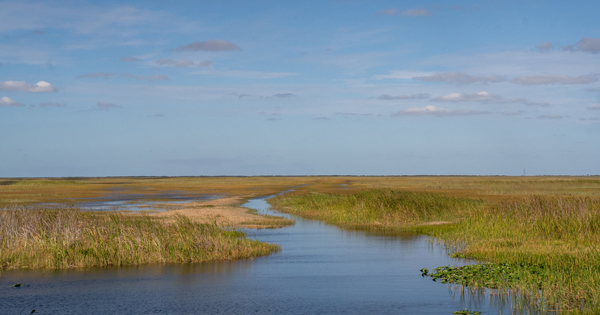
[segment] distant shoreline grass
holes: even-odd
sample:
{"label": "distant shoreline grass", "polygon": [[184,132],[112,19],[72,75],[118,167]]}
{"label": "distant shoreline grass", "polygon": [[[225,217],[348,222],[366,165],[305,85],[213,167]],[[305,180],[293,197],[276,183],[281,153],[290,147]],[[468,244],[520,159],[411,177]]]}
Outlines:
{"label": "distant shoreline grass", "polygon": [[[474,286],[516,290],[541,310],[553,309],[572,314],[578,313],[595,314],[600,313],[600,198],[595,196],[526,195],[522,196],[510,196],[494,201],[484,201],[476,198],[454,197],[446,194],[386,189],[372,189],[350,193],[321,193],[313,191],[276,197],[268,201],[275,209],[308,218],[321,220],[344,228],[364,230],[403,233],[422,233],[436,237],[449,245],[458,245],[459,251],[452,255],[459,257],[473,258],[496,263],[487,265],[491,272],[470,272],[466,269],[440,268],[435,276],[447,282]],[[449,222],[449,224],[429,224],[433,222]]]}
{"label": "distant shoreline grass", "polygon": [[74,208],[48,209],[39,208],[31,209],[21,207],[0,211],[0,269],[25,268],[49,268],[58,269],[80,267],[136,265],[154,263],[181,263],[239,259],[267,255],[281,248],[277,245],[264,243],[246,238],[244,233],[236,230],[223,229],[215,223],[210,224],[196,223],[184,216],[177,216],[172,223],[145,215],[128,215],[117,212],[87,212]]}

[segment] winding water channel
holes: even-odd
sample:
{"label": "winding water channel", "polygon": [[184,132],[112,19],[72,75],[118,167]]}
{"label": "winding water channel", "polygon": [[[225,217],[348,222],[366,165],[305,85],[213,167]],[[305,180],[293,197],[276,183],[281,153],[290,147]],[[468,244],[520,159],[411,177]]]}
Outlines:
{"label": "winding water channel", "polygon": [[[263,197],[250,200],[244,207],[253,208],[264,214],[281,215],[293,218],[297,222],[294,226],[270,230],[247,230],[248,235],[261,241],[280,244],[282,248],[280,252],[250,260],[188,264],[158,265],[112,268],[98,268],[56,271],[12,270],[4,272],[0,278],[0,314],[29,314],[34,308],[37,314],[294,314],[451,314],[455,311],[467,308],[493,314],[510,314],[509,310],[480,297],[452,293],[448,286],[421,277],[419,268],[447,265],[462,265],[470,262],[449,257],[442,247],[432,244],[426,236],[405,237],[372,235],[361,232],[346,231],[318,221],[308,220],[272,211]],[[9,285],[22,282],[22,288],[14,288]]]}

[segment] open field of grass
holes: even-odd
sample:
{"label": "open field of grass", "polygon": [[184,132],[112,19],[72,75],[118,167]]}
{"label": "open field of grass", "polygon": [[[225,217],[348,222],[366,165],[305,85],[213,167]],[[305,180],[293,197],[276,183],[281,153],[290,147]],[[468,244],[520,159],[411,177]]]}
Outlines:
{"label": "open field of grass", "polygon": [[1,269],[12,268],[51,268],[58,269],[74,267],[137,265],[151,263],[169,263],[200,262],[212,260],[228,260],[266,255],[280,248],[276,245],[263,243],[246,238],[242,232],[224,229],[214,223],[194,223],[184,216],[177,216],[172,223],[145,215],[127,215],[117,212],[102,213],[94,212],[82,212],[75,208],[51,209],[27,209],[21,208],[0,211],[0,265]]}
{"label": "open field of grass", "polygon": [[447,267],[438,269],[435,277],[445,282],[499,289],[513,288],[539,309],[560,310],[565,313],[582,313],[596,314],[600,312],[600,181],[599,177],[509,178],[448,177],[438,178],[414,178],[412,183],[404,178],[384,180],[378,183],[369,178],[363,181],[359,178],[351,185],[359,188],[323,192],[314,187],[307,187],[292,194],[277,197],[269,201],[276,209],[308,218],[317,219],[346,228],[401,233],[422,233],[434,236],[446,244],[455,256],[473,258],[491,262],[475,272],[469,269]]}

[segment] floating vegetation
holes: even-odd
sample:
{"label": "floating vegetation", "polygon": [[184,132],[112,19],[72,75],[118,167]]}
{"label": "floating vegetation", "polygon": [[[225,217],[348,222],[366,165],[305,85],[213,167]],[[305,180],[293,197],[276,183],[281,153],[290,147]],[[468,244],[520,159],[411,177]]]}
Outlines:
{"label": "floating vegetation", "polygon": [[466,308],[463,310],[461,310],[453,312],[453,314],[464,315],[480,315],[485,312],[473,311],[471,311]]}
{"label": "floating vegetation", "polygon": [[530,282],[537,282],[541,290],[543,280],[547,277],[547,270],[544,266],[538,265],[534,265],[530,266],[522,264],[491,263],[481,264],[468,265],[460,267],[452,266],[444,266],[435,268],[431,273],[427,268],[420,269],[423,277],[428,276],[434,281],[438,280],[442,283],[446,283],[457,284],[465,286],[482,287],[493,289],[514,287],[515,285],[524,281]]}

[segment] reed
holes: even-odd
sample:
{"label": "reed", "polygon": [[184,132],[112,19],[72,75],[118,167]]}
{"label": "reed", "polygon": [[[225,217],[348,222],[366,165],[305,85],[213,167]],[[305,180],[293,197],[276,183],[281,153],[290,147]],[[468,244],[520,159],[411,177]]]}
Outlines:
{"label": "reed", "polygon": [[75,267],[137,265],[151,263],[169,263],[200,262],[212,260],[228,260],[265,255],[278,250],[279,246],[248,239],[242,232],[223,229],[215,223],[209,224],[196,223],[183,216],[177,216],[173,222],[168,222],[145,215],[128,215],[117,212],[102,213],[84,212],[74,208],[48,209],[39,208],[31,209],[20,207],[0,211],[0,265],[2,269],[11,268],[53,268],[57,269]]}
{"label": "reed", "polygon": [[[269,201],[273,206],[281,211],[320,220],[346,228],[424,233],[435,237],[446,245],[455,257],[476,258],[490,263],[473,269],[445,267],[438,268],[436,276],[449,282],[476,287],[487,287],[495,289],[508,289],[513,293],[517,293],[540,311],[553,310],[571,314],[583,313],[594,314],[600,313],[600,198],[595,196],[533,195],[518,196],[511,195],[496,201],[485,201],[463,197],[454,197],[443,194],[382,189],[375,189],[350,194],[328,193],[312,193],[280,196]],[[431,222],[440,222],[448,224],[435,225]]]}

